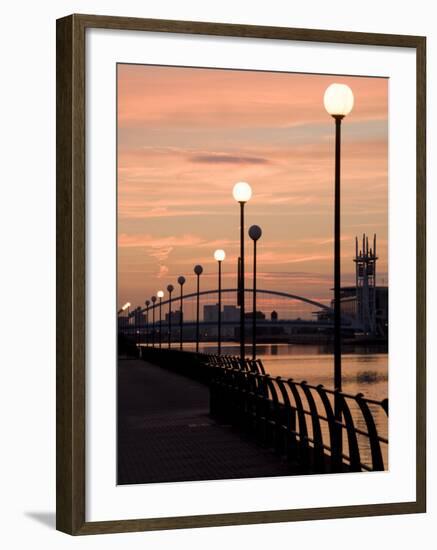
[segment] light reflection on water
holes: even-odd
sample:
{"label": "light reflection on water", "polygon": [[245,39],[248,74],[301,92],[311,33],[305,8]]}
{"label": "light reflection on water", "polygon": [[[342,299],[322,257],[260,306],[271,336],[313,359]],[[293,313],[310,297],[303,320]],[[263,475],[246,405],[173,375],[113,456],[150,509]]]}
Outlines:
{"label": "light reflection on water", "polygon": [[[281,376],[285,378],[293,378],[297,381],[305,380],[311,384],[323,384],[327,387],[332,388],[334,363],[332,351],[326,346],[285,344],[261,344],[257,346],[257,355],[263,362],[266,372],[273,376]],[[344,347],[344,352],[342,356],[342,371],[343,391],[355,394],[361,392],[367,397],[378,400],[386,398],[388,394],[388,354],[379,352],[377,348],[353,347]],[[223,342],[222,347],[222,354],[239,355],[239,346],[233,342]],[[200,343],[199,352],[216,353],[217,349],[215,343]],[[195,349],[193,343],[184,344],[184,349],[189,350]],[[247,352],[251,351],[251,347],[247,345]]]}

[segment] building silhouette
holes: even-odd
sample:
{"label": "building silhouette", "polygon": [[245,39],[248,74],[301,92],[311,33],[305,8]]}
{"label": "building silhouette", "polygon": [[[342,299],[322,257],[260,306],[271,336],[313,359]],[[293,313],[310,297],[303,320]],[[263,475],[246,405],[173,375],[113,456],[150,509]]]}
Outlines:
{"label": "building silhouette", "polygon": [[218,320],[218,304],[213,304],[215,305],[204,305],[203,308],[203,317],[205,322],[217,322]]}
{"label": "building silhouette", "polygon": [[179,310],[174,310],[176,311],[171,311],[169,315],[168,311],[165,315],[165,322],[168,323],[170,316],[171,318],[171,322],[172,324],[176,324],[180,322],[181,316],[181,311]]}
{"label": "building silhouette", "polygon": [[239,322],[240,318],[240,308],[237,307],[233,305],[225,305],[223,309],[222,318],[223,322]]}

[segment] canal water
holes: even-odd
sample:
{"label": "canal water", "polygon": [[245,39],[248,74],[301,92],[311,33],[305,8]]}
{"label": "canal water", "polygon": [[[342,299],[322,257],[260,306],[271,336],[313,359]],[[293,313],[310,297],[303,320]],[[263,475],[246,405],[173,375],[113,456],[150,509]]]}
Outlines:
{"label": "canal water", "polygon": [[[298,382],[305,380],[310,384],[316,385],[321,384],[328,388],[333,388],[333,374],[334,364],[332,347],[320,345],[301,345],[282,343],[278,344],[258,344],[257,349],[257,355],[262,361],[266,371],[270,375],[293,379]],[[382,346],[367,346],[349,345],[343,347],[342,362],[342,375],[343,391],[352,394],[362,393],[365,397],[379,401],[388,397],[388,354]],[[372,405],[371,408],[379,435],[388,439],[388,420],[387,416],[381,407]],[[222,354],[239,356],[239,345],[233,342],[223,342],[222,347]],[[358,437],[364,463],[370,464],[370,450],[365,437]],[[357,407],[350,407],[357,427],[365,429],[365,425],[361,414]],[[198,351],[206,353],[217,353],[216,343],[201,343]],[[382,444],[383,456],[386,470],[388,468],[388,445]],[[186,343],[183,349],[190,350],[194,349],[194,344]],[[247,355],[251,353],[251,348],[247,345]]]}
{"label": "canal water", "polygon": [[[258,344],[257,349],[257,355],[263,362],[266,372],[273,376],[280,376],[286,378],[292,378],[299,382],[305,380],[311,384],[322,384],[329,388],[333,388],[333,375],[334,363],[332,350],[329,346],[315,345],[301,345],[281,343],[282,344]],[[343,347],[342,362],[342,380],[344,392],[355,394],[361,392],[367,397],[377,400],[382,400],[388,396],[388,354],[383,352],[382,346],[353,346],[349,345]],[[222,347],[222,354],[239,356],[239,345],[233,342],[223,342]],[[199,351],[205,353],[217,353],[216,343],[200,343]],[[193,343],[185,343],[183,349],[190,350],[196,349]],[[247,346],[246,354],[250,355],[251,347]]]}

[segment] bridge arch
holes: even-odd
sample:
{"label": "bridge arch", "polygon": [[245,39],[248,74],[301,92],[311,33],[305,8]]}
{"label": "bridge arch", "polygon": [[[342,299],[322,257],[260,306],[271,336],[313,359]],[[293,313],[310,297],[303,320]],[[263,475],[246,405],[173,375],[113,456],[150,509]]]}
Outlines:
{"label": "bridge arch", "polygon": [[[301,296],[286,292],[262,289],[257,289],[257,294],[263,294],[279,296],[299,301],[327,311],[332,311],[331,307],[314,300]],[[198,296],[204,296],[218,293],[217,288],[212,290],[205,290],[200,292]],[[223,288],[221,293],[238,292],[238,288]],[[183,295],[183,299],[189,299],[197,296],[197,292],[186,294]],[[152,310],[160,305],[158,301],[153,305],[149,305],[149,310]],[[180,295],[171,298],[172,303],[180,300]],[[171,301],[168,299],[161,302],[161,307],[167,304]],[[253,289],[245,289],[245,292],[249,293],[253,293]],[[144,308],[140,311],[146,312],[146,308]]]}

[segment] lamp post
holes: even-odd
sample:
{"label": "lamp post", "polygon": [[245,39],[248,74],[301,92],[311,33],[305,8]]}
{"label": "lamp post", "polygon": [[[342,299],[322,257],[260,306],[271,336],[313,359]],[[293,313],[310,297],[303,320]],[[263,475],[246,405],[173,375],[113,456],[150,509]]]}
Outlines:
{"label": "lamp post", "polygon": [[127,327],[128,329],[129,319],[129,309],[131,305],[131,303],[130,302],[126,302],[119,311],[119,314],[127,310]]}
{"label": "lamp post", "polygon": [[173,285],[170,284],[167,286],[167,290],[169,294],[169,305],[168,316],[169,314],[168,323],[168,347],[170,350],[171,346],[171,311],[172,293],[174,289]]}
{"label": "lamp post", "polygon": [[253,298],[252,302],[253,306],[252,317],[252,357],[255,361],[256,357],[256,310],[257,288],[256,278],[257,276],[257,241],[262,237],[262,231],[260,227],[256,225],[252,225],[249,229],[248,233],[250,238],[253,240],[254,249],[253,260]]}
{"label": "lamp post", "polygon": [[343,84],[338,84],[334,83],[327,88],[324,95],[324,105],[326,110],[335,119],[335,166],[334,233],[334,388],[341,391],[342,387],[341,358],[341,320],[340,297],[341,280],[340,237],[341,232],[340,217],[341,208],[340,197],[341,149],[341,123],[343,118],[350,113],[353,107],[354,101],[353,93],[349,87]]}
{"label": "lamp post", "polygon": [[214,257],[218,264],[218,316],[217,320],[218,324],[218,332],[217,339],[218,351],[218,355],[221,355],[221,308],[222,310],[221,303],[221,265],[224,260],[226,256],[224,250],[219,249],[214,252]]}
{"label": "lamp post", "polygon": [[185,283],[185,277],[179,275],[178,282],[180,286],[180,317],[179,321],[180,335],[180,350],[184,349],[183,348],[183,286]]}
{"label": "lamp post", "polygon": [[200,303],[200,276],[203,271],[203,267],[200,265],[196,265],[194,268],[194,272],[197,277],[197,285],[196,308],[196,353],[200,352],[199,351],[199,325]]}
{"label": "lamp post", "polygon": [[137,306],[133,313],[134,315],[135,332],[136,344],[137,348],[141,343],[140,338],[140,329],[141,323],[140,325],[141,311],[141,307]]}
{"label": "lamp post", "polygon": [[152,347],[155,347],[155,303],[157,299],[156,296],[152,296],[151,298],[152,304],[152,322],[153,320],[152,329]]}
{"label": "lamp post", "polygon": [[245,357],[245,270],[244,247],[244,209],[245,203],[249,201],[252,195],[252,190],[249,184],[245,182],[237,182],[233,188],[233,197],[240,205],[240,255],[239,270],[240,274],[238,287],[240,294],[240,357],[243,361]]}
{"label": "lamp post", "polygon": [[[341,210],[340,178],[341,172],[341,125],[343,118],[351,112],[354,102],[354,97],[352,91],[347,85],[334,83],[327,88],[324,95],[324,104],[326,111],[335,119],[335,180],[334,203],[334,388],[339,391],[342,391],[341,336],[341,306],[340,299],[341,277],[341,252],[340,248],[341,220],[340,214]],[[334,400],[335,416],[338,428],[338,454],[341,462],[342,444],[342,429],[341,425],[342,415],[339,398]]]}
{"label": "lamp post", "polygon": [[157,293],[157,297],[159,298],[159,348],[161,348],[162,342],[162,299],[165,293],[161,290],[160,289]]}
{"label": "lamp post", "polygon": [[130,323],[131,314],[132,313],[128,312],[127,321],[127,331],[129,336],[131,336],[131,321]]}
{"label": "lamp post", "polygon": [[149,311],[150,301],[148,300],[145,301],[146,309],[146,345],[148,348],[149,342]]}

